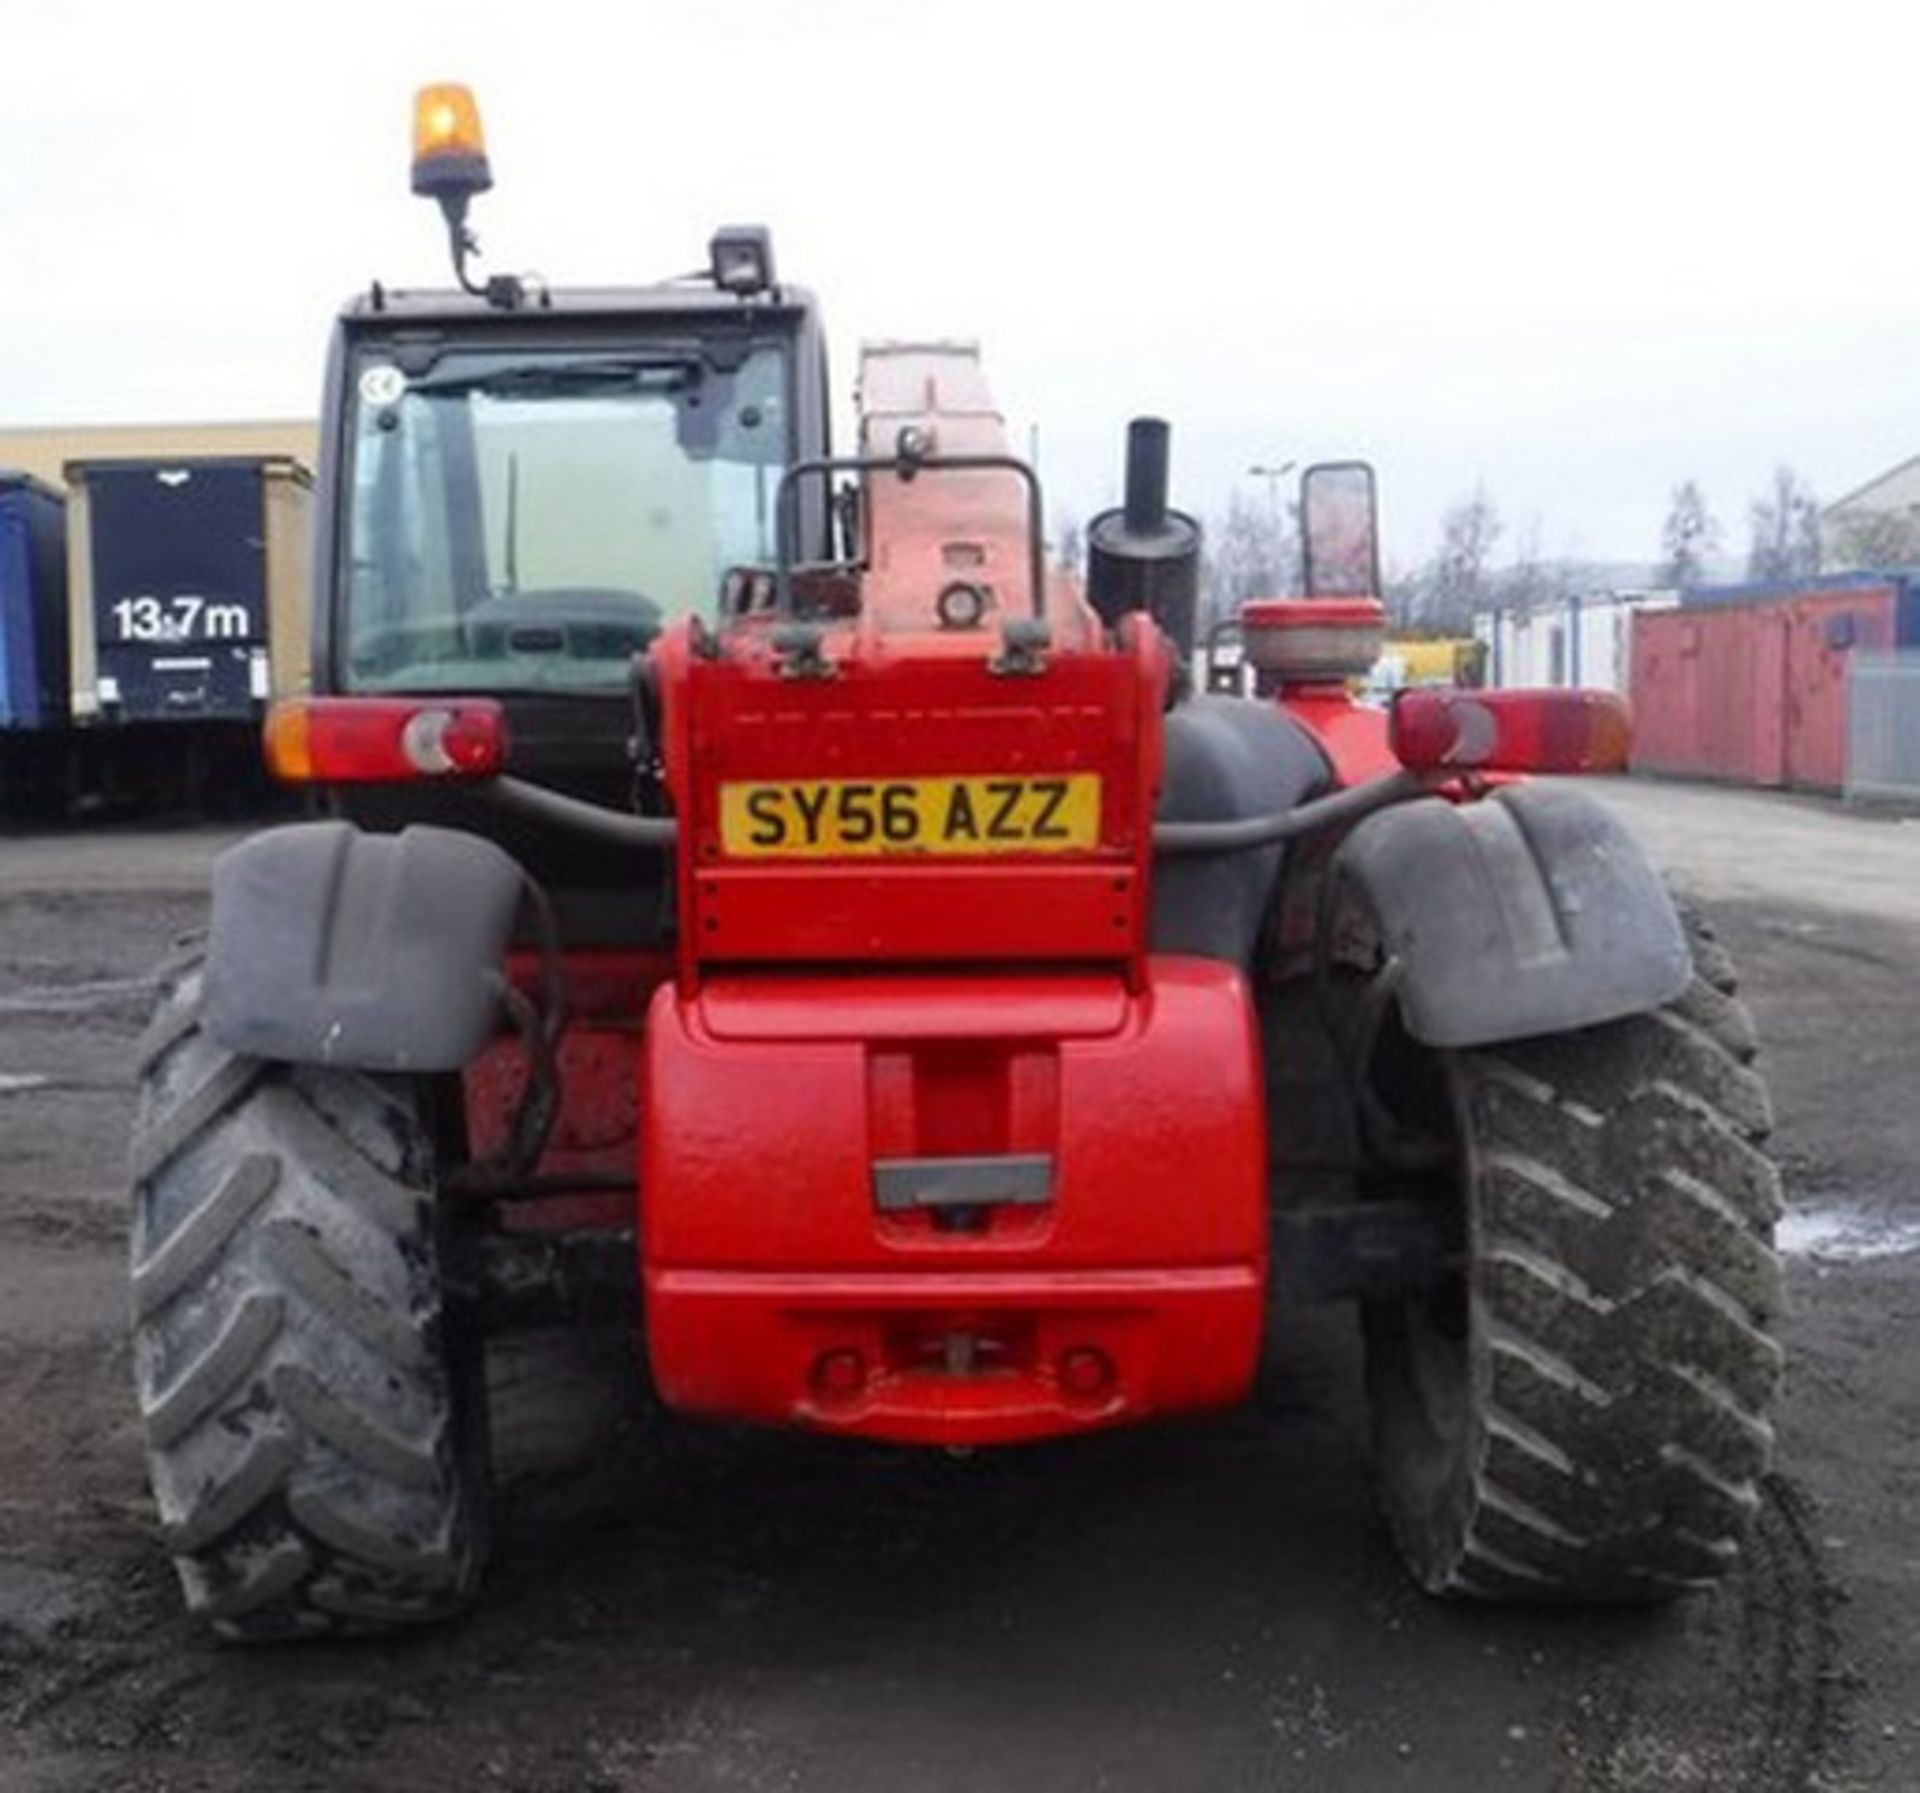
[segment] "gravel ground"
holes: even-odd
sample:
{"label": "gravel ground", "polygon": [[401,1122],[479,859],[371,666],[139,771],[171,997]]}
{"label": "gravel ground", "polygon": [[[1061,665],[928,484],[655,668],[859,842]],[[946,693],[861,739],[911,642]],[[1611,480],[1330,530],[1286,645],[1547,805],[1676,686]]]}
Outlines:
{"label": "gravel ground", "polygon": [[951,1458],[647,1422],[632,1409],[617,1341],[549,1335],[497,1351],[492,1372],[506,1488],[500,1562],[481,1611],[460,1627],[403,1643],[244,1654],[206,1645],[183,1622],[145,1498],[126,1362],[122,1158],[129,1107],[126,1054],[144,1015],[146,973],[172,936],[201,918],[206,864],[228,837],[186,830],[0,839],[0,1791],[257,1789],[1002,1788],[1837,1789],[1920,1786],[1920,1645],[1908,1614],[1920,1573],[1920,1206],[1912,1017],[1920,990],[1920,827],[1792,799],[1640,782],[1600,788],[1706,901],[1741,960],[1766,1041],[1794,1212],[1782,1457],[1747,1564],[1730,1585],[1664,1613],[1513,1614],[1439,1607],[1406,1586],[1370,1504],[1357,1357],[1347,1315],[1310,1315],[1276,1341],[1274,1373],[1257,1406],[1224,1418],[1077,1445]]}

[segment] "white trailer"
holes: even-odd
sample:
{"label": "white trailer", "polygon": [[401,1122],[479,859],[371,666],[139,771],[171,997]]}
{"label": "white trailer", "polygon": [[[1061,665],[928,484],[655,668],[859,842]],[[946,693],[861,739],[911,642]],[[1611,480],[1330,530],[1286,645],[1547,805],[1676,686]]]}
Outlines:
{"label": "white trailer", "polygon": [[1626,692],[1630,679],[1630,617],[1638,610],[1672,608],[1679,600],[1676,592],[1637,590],[1571,596],[1523,612],[1495,609],[1479,612],[1473,618],[1473,634],[1488,646],[1486,684],[1505,688],[1586,686]]}

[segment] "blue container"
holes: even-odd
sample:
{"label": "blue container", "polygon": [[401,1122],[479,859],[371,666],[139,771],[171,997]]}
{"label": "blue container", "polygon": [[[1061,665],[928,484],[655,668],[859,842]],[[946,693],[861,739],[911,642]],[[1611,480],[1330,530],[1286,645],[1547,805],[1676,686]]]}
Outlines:
{"label": "blue container", "polygon": [[63,725],[68,715],[68,650],[64,500],[55,490],[22,473],[0,471],[0,730],[41,730]]}

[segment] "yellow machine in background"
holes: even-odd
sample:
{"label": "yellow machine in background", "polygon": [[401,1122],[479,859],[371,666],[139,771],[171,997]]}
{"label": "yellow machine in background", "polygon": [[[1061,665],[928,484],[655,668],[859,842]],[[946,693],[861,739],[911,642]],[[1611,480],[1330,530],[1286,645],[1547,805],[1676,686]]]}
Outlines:
{"label": "yellow machine in background", "polygon": [[1374,688],[1388,690],[1435,684],[1478,687],[1485,683],[1487,652],[1486,644],[1474,638],[1422,638],[1389,636],[1370,681]]}

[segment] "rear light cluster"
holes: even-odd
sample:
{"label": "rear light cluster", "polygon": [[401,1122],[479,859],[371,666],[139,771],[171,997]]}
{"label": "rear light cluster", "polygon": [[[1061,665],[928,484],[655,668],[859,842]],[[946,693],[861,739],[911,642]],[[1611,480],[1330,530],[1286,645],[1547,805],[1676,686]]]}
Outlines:
{"label": "rear light cluster", "polygon": [[1428,688],[1399,693],[1390,714],[1390,748],[1403,766],[1416,771],[1467,770],[1562,773],[1619,771],[1626,768],[1632,736],[1626,704],[1611,692],[1577,689],[1474,691]]}
{"label": "rear light cluster", "polygon": [[297,700],[275,706],[266,720],[264,742],[269,769],[276,778],[293,783],[387,783],[431,779],[483,779],[497,776],[504,768],[508,737],[502,705],[490,699],[427,700],[413,699],[324,698]]}

